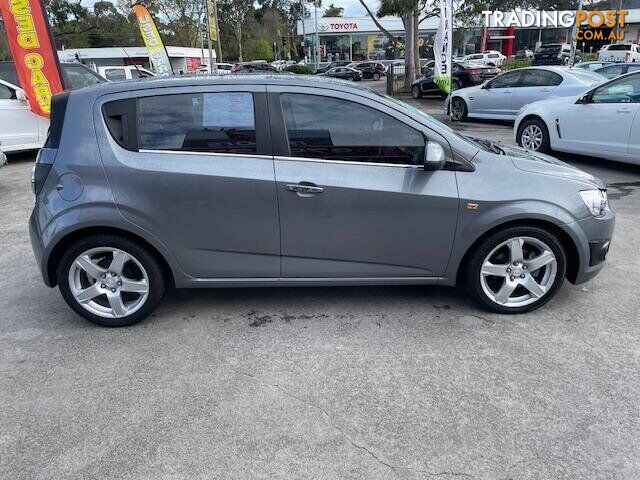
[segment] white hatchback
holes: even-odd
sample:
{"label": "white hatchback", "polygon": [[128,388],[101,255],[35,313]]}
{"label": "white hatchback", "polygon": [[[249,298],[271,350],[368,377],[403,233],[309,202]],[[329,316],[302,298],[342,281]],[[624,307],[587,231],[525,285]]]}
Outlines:
{"label": "white hatchback", "polygon": [[517,143],[527,149],[540,152],[548,152],[552,150],[598,157],[640,165],[640,72],[633,72],[600,84],[581,95],[544,100],[527,105],[518,113],[514,126],[514,132]]}

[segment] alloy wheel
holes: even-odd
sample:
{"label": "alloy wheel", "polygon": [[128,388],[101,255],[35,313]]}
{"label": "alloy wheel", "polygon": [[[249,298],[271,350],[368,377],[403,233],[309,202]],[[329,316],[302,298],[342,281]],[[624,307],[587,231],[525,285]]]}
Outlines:
{"label": "alloy wheel", "polygon": [[535,151],[539,150],[543,143],[544,137],[543,132],[539,125],[533,124],[528,124],[523,130],[521,136],[521,140],[522,146],[526,149]]}
{"label": "alloy wheel", "polygon": [[464,114],[464,105],[462,104],[462,100],[456,98],[452,100],[451,105],[451,116],[452,120],[457,121],[461,120],[463,118]]}
{"label": "alloy wheel", "polygon": [[537,238],[519,236],[506,240],[494,248],[484,259],[480,272],[480,283],[484,292],[490,300],[501,306],[511,308],[522,307],[533,304],[545,296],[553,285],[558,271],[558,260],[549,245]]}
{"label": "alloy wheel", "polygon": [[120,249],[108,247],[91,248],[77,257],[69,270],[68,279],[70,290],[78,304],[92,314],[105,318],[120,318],[128,316],[139,310],[145,303],[149,295],[149,277],[143,266],[134,256]]}

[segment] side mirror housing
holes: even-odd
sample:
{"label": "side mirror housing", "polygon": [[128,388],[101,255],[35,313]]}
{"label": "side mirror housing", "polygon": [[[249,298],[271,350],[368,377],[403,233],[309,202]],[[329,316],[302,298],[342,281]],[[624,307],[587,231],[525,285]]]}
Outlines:
{"label": "side mirror housing", "polygon": [[442,169],[445,165],[446,157],[444,149],[439,143],[428,141],[425,150],[424,169],[427,171],[434,171]]}
{"label": "side mirror housing", "polygon": [[16,99],[20,101],[25,102],[28,100],[26,95],[24,91],[20,89],[19,89],[17,90],[16,91]]}
{"label": "side mirror housing", "polygon": [[583,94],[579,99],[578,99],[576,103],[579,104],[586,104],[590,103],[591,92]]}

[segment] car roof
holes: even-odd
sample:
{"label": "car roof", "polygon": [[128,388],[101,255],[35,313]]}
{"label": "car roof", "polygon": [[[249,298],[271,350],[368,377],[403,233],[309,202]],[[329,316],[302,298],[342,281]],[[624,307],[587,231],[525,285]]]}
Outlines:
{"label": "car roof", "polygon": [[[640,65],[636,62],[612,62],[607,65],[605,65],[597,70],[609,69],[618,66],[635,66]],[[602,63],[600,62],[594,62],[597,63]]]}

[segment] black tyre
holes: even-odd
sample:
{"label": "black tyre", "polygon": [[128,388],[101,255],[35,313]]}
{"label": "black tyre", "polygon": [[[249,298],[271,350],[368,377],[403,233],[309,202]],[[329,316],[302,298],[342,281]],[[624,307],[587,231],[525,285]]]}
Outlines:
{"label": "black tyre", "polygon": [[462,121],[466,119],[468,114],[468,109],[466,103],[462,98],[458,97],[453,97],[451,101],[450,109],[451,113],[450,116],[452,121]]}
{"label": "black tyre", "polygon": [[57,269],[57,279],[61,294],[67,303],[76,313],[95,324],[110,327],[120,327],[134,324],[142,320],[153,312],[160,302],[166,290],[166,278],[161,264],[154,254],[135,242],[117,235],[92,235],[75,242],[64,252]]}
{"label": "black tyre", "polygon": [[508,228],[492,234],[475,247],[468,260],[466,267],[465,281],[468,292],[482,307],[493,312],[514,314],[532,311],[546,304],[557,292],[564,280],[566,272],[566,254],[560,240],[553,234],[543,228],[522,226]]}
{"label": "black tyre", "polygon": [[418,85],[414,85],[412,88],[412,97],[415,99],[419,99],[422,97],[422,93],[419,86]]}
{"label": "black tyre", "polygon": [[380,78],[380,74],[378,72],[374,72],[372,77],[374,81],[378,81]]}
{"label": "black tyre", "polygon": [[451,85],[451,91],[454,91],[459,89],[462,88],[462,84],[460,80],[456,79],[453,79]]}
{"label": "black tyre", "polygon": [[541,119],[536,117],[537,118],[531,118],[521,123],[517,132],[517,140],[518,144],[528,150],[546,153],[551,151],[549,131],[545,123]]}

